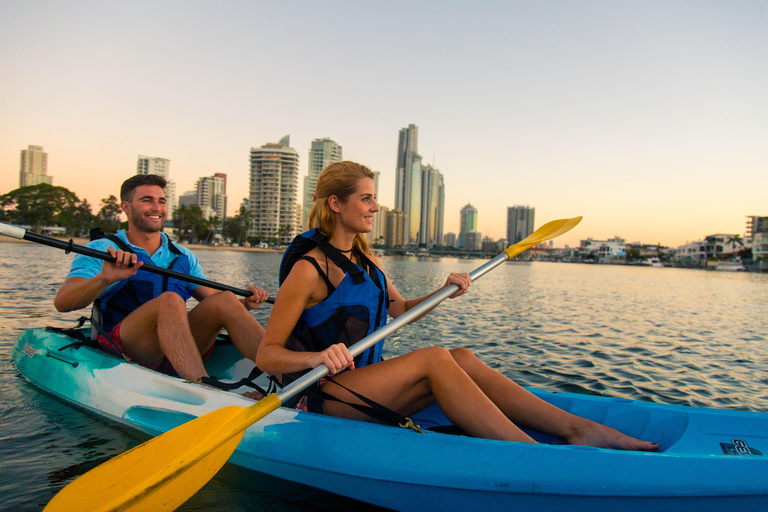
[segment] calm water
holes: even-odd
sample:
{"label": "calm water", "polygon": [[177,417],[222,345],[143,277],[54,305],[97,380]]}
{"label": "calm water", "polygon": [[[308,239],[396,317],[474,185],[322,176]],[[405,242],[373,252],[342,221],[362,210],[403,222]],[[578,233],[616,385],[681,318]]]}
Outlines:
{"label": "calm water", "polygon": [[[768,275],[676,269],[621,267],[549,263],[507,263],[482,278],[461,298],[445,302],[427,318],[388,338],[389,356],[436,344],[471,347],[489,364],[524,385],[555,391],[588,393],[675,404],[768,412],[768,347],[765,322],[768,317]],[[54,249],[28,244],[0,243],[0,493],[2,510],[39,510],[61,487],[83,472],[144,441],[146,437],[71,407],[39,391],[20,377],[10,358],[16,336],[25,328],[70,325],[80,314],[59,314],[52,307],[52,298],[66,275],[72,257]],[[362,506],[356,502],[228,465],[180,511],[307,511]],[[198,251],[209,278],[241,288],[253,282],[274,293],[280,255],[226,251]],[[449,271],[470,271],[485,262],[480,260],[383,258],[385,270],[405,297],[417,297],[440,286]],[[265,321],[270,307],[265,307],[255,315]]]}

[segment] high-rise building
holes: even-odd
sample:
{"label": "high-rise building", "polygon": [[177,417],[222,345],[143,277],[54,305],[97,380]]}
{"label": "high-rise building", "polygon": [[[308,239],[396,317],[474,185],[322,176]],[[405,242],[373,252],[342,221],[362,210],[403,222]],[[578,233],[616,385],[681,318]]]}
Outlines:
{"label": "high-rise building", "polygon": [[516,206],[512,207],[508,207],[507,216],[507,240],[510,245],[516,244],[530,235],[534,230],[535,209],[528,206]]}
{"label": "high-rise building", "polygon": [[[466,248],[465,243],[466,233],[477,231],[478,214],[478,210],[470,204],[468,204],[460,210],[460,230],[458,238],[458,248]],[[474,248],[469,250],[475,250]]]}
{"label": "high-rise building", "polygon": [[173,213],[178,206],[178,197],[176,193],[176,186],[174,181],[170,179],[170,173],[169,168],[170,160],[165,158],[139,155],[137,162],[137,174],[145,174],[143,175],[154,174],[163,177],[167,180],[167,185],[164,191],[166,198],[168,214],[166,220],[169,221],[173,219]]}
{"label": "high-rise building", "polygon": [[396,175],[395,208],[404,212],[407,218],[406,231],[405,235],[408,245],[415,245],[419,243],[419,230],[421,226],[422,168],[422,158],[418,153],[418,126],[411,124],[406,128],[400,129],[399,136]]}
{"label": "high-rise building", "polygon": [[387,212],[385,243],[389,247],[401,247],[406,245],[405,233],[407,222],[407,217],[404,212],[398,209],[392,209]]}
{"label": "high-rise building", "polygon": [[226,193],[226,173],[217,173],[213,176],[209,177],[203,177],[197,180],[195,187],[196,189],[196,204],[200,207],[204,219],[208,219],[213,216],[215,216],[220,226],[223,222],[226,215],[227,198]]}
{"label": "high-rise building", "polygon": [[247,235],[264,239],[278,237],[281,244],[288,244],[297,233],[297,228],[295,224],[298,189],[299,155],[290,145],[289,136],[284,136],[278,144],[269,143],[257,148],[250,148],[250,172],[249,201],[252,223]]}
{"label": "high-rise building", "polygon": [[42,146],[29,145],[27,150],[21,150],[19,187],[22,187],[41,184],[41,183],[52,184],[52,176],[47,176],[47,160],[48,154],[44,152]]}
{"label": "high-rise building", "polygon": [[308,217],[313,205],[312,196],[316,193],[317,180],[320,173],[330,164],[342,160],[342,147],[331,139],[327,138],[313,140],[309,153],[308,168],[308,172],[304,179],[302,204],[303,206],[303,216],[300,228],[303,230],[307,225]]}
{"label": "high-rise building", "polygon": [[153,174],[169,179],[169,166],[170,160],[165,158],[144,156],[139,154],[137,165],[137,174],[145,174],[143,175]]}
{"label": "high-rise building", "polygon": [[437,169],[430,165],[423,165],[421,175],[421,209],[419,235],[418,242],[420,247],[430,247],[442,244],[444,213],[444,183],[443,176]]}
{"label": "high-rise building", "polygon": [[456,245],[457,237],[455,233],[451,232],[447,233],[445,233],[444,238],[444,245],[448,247],[456,247]]}

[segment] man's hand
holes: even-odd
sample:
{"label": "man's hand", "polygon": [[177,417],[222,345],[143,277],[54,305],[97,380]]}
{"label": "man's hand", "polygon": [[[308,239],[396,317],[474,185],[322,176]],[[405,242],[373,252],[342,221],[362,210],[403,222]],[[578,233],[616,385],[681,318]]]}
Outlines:
{"label": "man's hand", "polygon": [[248,311],[249,310],[256,309],[268,299],[269,293],[262,289],[256,286],[251,285],[246,289],[252,293],[251,296],[243,298],[242,302]]}
{"label": "man's hand", "polygon": [[143,264],[143,262],[139,262],[136,254],[120,250],[116,250],[112,247],[108,247],[107,251],[112,257],[117,258],[115,262],[104,261],[102,265],[101,278],[111,284],[123,280],[128,279],[136,274],[139,269]]}

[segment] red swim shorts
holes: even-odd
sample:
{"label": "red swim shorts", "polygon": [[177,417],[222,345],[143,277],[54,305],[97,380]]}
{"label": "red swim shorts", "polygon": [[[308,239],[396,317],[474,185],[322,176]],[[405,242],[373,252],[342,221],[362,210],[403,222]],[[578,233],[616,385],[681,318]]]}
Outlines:
{"label": "red swim shorts", "polygon": [[[120,337],[120,331],[121,323],[119,323],[109,332],[109,338],[99,334],[97,340],[100,346],[107,352],[112,353],[121,357],[125,357]],[[160,360],[155,363],[148,365],[142,365],[148,368],[168,375],[176,376],[177,374],[169,360],[163,356]],[[213,349],[213,345],[201,356],[204,361],[208,359]]]}

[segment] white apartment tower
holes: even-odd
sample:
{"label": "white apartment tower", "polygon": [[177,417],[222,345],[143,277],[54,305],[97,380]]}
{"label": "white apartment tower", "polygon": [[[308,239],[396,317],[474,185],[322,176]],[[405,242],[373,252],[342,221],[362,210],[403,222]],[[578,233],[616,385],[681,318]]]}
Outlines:
{"label": "white apartment tower", "polygon": [[220,226],[223,222],[226,215],[227,200],[226,191],[226,173],[217,173],[213,176],[198,179],[195,186],[196,192],[196,203],[200,208],[205,219],[206,219],[215,216]]}
{"label": "white apartment tower", "polygon": [[304,177],[302,202],[303,210],[303,214],[299,231],[303,230],[307,227],[308,217],[313,205],[312,196],[316,193],[317,180],[320,173],[329,165],[334,162],[338,162],[342,160],[342,147],[331,139],[327,138],[313,140],[309,151],[308,170],[308,174]]}
{"label": "white apartment tower", "polygon": [[178,208],[178,202],[175,182],[170,180],[169,165],[171,160],[164,158],[139,155],[137,162],[137,174],[145,174],[143,175],[154,174],[163,177],[167,180],[167,185],[164,191],[166,198],[168,210],[167,220],[170,221],[173,217],[173,212]]}
{"label": "white apartment tower", "polygon": [[269,143],[257,148],[250,148],[250,172],[249,201],[252,224],[247,236],[265,239],[278,237],[281,244],[288,244],[297,233],[297,227],[295,226],[298,189],[299,155],[289,144],[289,137],[285,136],[277,144]]}
{"label": "white apartment tower", "polygon": [[22,187],[41,184],[41,183],[52,184],[52,176],[47,176],[47,160],[48,154],[44,152],[42,146],[29,145],[27,150],[21,150],[20,165],[20,173],[19,186]]}

